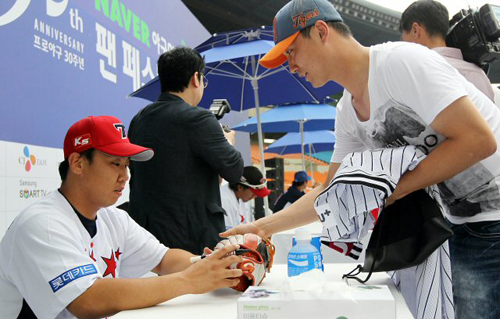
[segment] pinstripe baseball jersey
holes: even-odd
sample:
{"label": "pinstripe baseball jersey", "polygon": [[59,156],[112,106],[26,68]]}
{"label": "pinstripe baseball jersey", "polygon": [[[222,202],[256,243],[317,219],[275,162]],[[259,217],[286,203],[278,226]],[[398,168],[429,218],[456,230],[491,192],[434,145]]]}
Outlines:
{"label": "pinstripe baseball jersey", "polygon": [[[361,241],[373,227],[376,221],[375,217],[371,212],[379,208],[382,215],[385,201],[393,192],[401,176],[406,172],[414,169],[425,156],[423,152],[415,146],[404,146],[396,148],[378,149],[368,151],[351,153],[345,157],[330,184],[317,198],[314,205],[316,212],[323,224],[322,242],[331,247],[346,244],[362,249]],[[390,273],[391,277],[404,296],[406,302],[416,319],[439,318],[454,319],[450,260],[449,255],[448,242],[444,242],[428,259],[418,266]],[[436,185],[425,189],[437,203],[442,212],[444,210]]]}
{"label": "pinstripe baseball jersey", "polygon": [[317,198],[314,205],[317,213],[324,226],[324,240],[342,242],[359,242],[375,224],[375,218],[370,212],[383,206],[386,198],[391,195],[403,173],[414,168],[425,156],[420,150],[413,146],[407,146],[399,148],[378,149],[370,151],[351,153],[345,158],[330,184]]}

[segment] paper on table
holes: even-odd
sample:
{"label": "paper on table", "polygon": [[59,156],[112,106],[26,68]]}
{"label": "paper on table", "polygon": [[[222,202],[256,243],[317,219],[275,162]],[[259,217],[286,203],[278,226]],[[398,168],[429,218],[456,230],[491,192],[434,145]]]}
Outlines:
{"label": "paper on table", "polygon": [[297,293],[310,295],[316,299],[329,299],[336,296],[356,302],[354,297],[356,288],[348,285],[344,282],[334,282],[328,281],[324,273],[318,269],[314,269],[312,270],[293,277],[288,277],[283,283],[281,290],[284,294],[286,300],[291,300],[295,299]]}

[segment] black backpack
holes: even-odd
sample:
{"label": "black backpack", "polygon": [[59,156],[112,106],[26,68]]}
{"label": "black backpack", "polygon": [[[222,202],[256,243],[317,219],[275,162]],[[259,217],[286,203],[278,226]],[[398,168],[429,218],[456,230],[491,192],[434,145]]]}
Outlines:
{"label": "black backpack", "polygon": [[[392,271],[407,268],[421,264],[440,246],[454,234],[444,217],[436,202],[423,190],[418,190],[386,207],[381,211],[366,249],[364,265],[359,265],[351,272],[343,276],[343,278],[355,279],[362,283],[368,281],[372,272]],[[357,277],[362,272],[369,272],[367,277],[364,281]]]}

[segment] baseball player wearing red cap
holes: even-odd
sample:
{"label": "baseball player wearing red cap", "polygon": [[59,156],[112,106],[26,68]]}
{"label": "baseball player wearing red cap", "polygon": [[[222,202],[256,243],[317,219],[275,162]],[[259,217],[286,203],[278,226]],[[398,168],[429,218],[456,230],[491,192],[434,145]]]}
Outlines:
{"label": "baseball player wearing red cap", "polygon": [[[123,124],[117,118],[109,116],[90,117],[77,122],[69,129],[64,142],[64,160],[58,168],[63,182],[60,188],[22,211],[10,226],[0,244],[0,318],[49,318],[102,317],[114,314],[122,310],[148,307],[184,294],[203,293],[217,288],[234,286],[242,272],[225,268],[241,259],[237,256],[226,257],[229,252],[237,249],[236,245],[215,253],[195,264],[190,263],[191,253],[178,249],[169,249],[163,245],[152,235],[132,220],[125,211],[111,207],[121,195],[128,177],[129,160],[138,161],[148,161],[153,155],[153,150],[130,143]],[[151,271],[164,276],[136,279]]]}
{"label": "baseball player wearing red cap", "polygon": [[260,219],[253,223],[236,227],[222,234],[226,236],[240,233],[253,232],[265,237],[277,232],[319,220],[314,208],[314,200],[329,184],[345,156],[351,152],[409,145],[414,145],[429,155],[415,169],[403,175],[393,193],[386,201],[386,206],[417,190],[437,184],[446,209],[446,217],[452,225],[455,234],[449,241],[456,318],[500,318],[500,281],[498,277],[500,270],[500,111],[493,102],[463,77],[436,52],[420,45],[404,42],[391,42],[365,47],[356,41],[331,2],[324,0],[291,0],[274,17],[274,40],[276,44],[260,61],[261,66],[273,69],[287,61],[291,72],[306,78],[314,87],[320,87],[329,81],[335,81],[346,89],[338,104],[335,125],[336,142],[326,183],[316,188],[279,213]]}
{"label": "baseball player wearing red cap", "polygon": [[222,207],[224,208],[225,212],[224,220],[226,229],[234,227],[238,225],[250,222],[252,217],[248,202],[256,197],[265,197],[269,195],[270,191],[266,186],[267,182],[258,168],[253,166],[246,166],[243,170],[243,174],[238,182],[231,182],[220,186]]}

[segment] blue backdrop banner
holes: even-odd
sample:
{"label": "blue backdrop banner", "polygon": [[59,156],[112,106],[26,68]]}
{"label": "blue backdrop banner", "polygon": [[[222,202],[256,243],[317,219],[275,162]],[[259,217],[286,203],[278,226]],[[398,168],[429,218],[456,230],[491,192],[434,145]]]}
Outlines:
{"label": "blue backdrop banner", "polygon": [[62,148],[65,133],[71,124],[88,115],[112,115],[121,119],[127,127],[133,116],[148,102],[140,99],[126,99],[127,95],[152,79],[157,75],[156,61],[160,54],[178,45],[195,47],[211,36],[180,0],[81,0],[77,1],[61,0],[1,0],[0,5],[0,59],[1,65],[0,90],[0,140]]}

